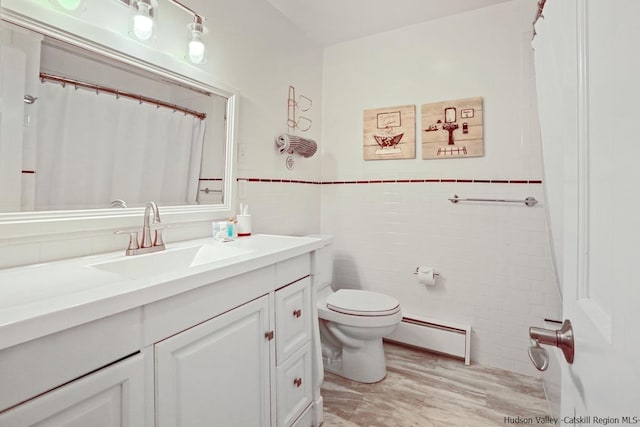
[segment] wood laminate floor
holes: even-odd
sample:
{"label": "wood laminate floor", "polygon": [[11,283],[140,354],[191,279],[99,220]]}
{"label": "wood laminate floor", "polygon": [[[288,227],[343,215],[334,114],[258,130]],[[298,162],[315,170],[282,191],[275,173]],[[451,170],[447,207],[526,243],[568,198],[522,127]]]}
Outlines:
{"label": "wood laminate floor", "polygon": [[462,361],[431,353],[385,342],[387,366],[387,377],[377,384],[360,384],[326,372],[322,388],[325,416],[323,427],[406,427],[457,426],[480,427],[514,425],[513,421],[504,417],[532,418],[533,424],[548,425],[549,409],[541,380],[503,370],[476,365],[466,366]]}

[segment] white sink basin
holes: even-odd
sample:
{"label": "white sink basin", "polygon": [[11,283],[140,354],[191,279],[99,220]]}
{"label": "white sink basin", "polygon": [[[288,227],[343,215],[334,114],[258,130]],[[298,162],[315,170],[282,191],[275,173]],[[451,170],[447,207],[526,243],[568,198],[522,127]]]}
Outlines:
{"label": "white sink basin", "polygon": [[252,251],[221,244],[211,245],[206,244],[197,246],[183,248],[169,249],[164,251],[132,256],[123,256],[113,260],[89,265],[89,267],[103,271],[119,274],[130,278],[137,279],[186,270],[202,265],[216,262],[250,253]]}

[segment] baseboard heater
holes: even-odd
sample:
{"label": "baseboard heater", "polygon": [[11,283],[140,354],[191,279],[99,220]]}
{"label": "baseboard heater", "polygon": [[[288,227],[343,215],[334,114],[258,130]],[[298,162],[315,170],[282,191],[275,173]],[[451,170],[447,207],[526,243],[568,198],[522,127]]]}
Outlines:
{"label": "baseboard heater", "polygon": [[455,325],[415,315],[406,315],[393,333],[385,337],[385,340],[401,343],[452,356],[464,359],[465,366],[470,364],[470,349],[471,325]]}

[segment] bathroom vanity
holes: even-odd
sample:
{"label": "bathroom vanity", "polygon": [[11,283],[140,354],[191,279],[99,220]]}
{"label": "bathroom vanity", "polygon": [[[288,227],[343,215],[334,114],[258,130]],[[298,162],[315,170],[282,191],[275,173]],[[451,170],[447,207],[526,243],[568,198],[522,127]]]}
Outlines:
{"label": "bathroom vanity", "polygon": [[312,371],[317,335],[317,319],[313,298],[313,251],[324,245],[323,239],[258,235],[227,243],[214,243],[211,238],[172,244],[163,252],[127,257],[121,252],[0,270],[0,426],[24,426],[49,422],[56,425],[127,426],[319,426],[322,410],[317,375]]}

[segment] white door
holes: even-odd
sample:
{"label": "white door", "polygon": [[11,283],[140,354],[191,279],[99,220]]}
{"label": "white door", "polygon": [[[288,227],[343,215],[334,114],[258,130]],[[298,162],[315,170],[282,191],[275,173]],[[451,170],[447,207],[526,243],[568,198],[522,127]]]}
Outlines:
{"label": "white door", "polygon": [[563,318],[572,320],[575,339],[575,360],[571,366],[562,360],[562,421],[566,424],[582,425],[640,423],[640,269],[640,74],[640,0],[547,0],[543,18],[536,27],[538,34],[534,42],[544,156],[555,155],[563,156],[561,179],[546,183],[562,193],[562,227],[551,232],[562,233],[562,262]]}

